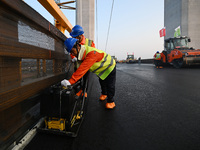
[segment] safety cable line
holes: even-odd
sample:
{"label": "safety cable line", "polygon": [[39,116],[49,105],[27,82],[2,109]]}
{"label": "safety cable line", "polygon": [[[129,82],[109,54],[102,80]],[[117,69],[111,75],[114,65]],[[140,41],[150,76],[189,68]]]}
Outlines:
{"label": "safety cable line", "polygon": [[96,1],[96,46],[98,49],[98,23],[97,10],[97,0]]}
{"label": "safety cable line", "polygon": [[107,36],[106,44],[105,49],[105,53],[106,51],[107,45],[109,33],[111,21],[113,8],[114,4],[114,0],[113,0],[111,12],[109,24]]}

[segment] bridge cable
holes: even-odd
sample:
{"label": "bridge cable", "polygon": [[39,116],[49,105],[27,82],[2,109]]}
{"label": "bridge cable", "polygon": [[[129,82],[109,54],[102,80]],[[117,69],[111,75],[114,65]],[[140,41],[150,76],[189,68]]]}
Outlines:
{"label": "bridge cable", "polygon": [[97,10],[97,0],[96,1],[96,47],[98,47],[98,23]]}
{"label": "bridge cable", "polygon": [[109,24],[107,36],[106,44],[105,49],[105,53],[106,51],[107,45],[109,33],[111,21],[113,8],[114,4],[114,0],[113,1],[111,11],[110,19]]}

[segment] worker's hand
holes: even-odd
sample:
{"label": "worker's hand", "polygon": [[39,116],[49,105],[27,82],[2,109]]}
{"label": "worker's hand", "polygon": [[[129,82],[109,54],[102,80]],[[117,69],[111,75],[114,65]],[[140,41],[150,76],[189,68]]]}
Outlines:
{"label": "worker's hand", "polygon": [[73,63],[77,61],[77,58],[75,56],[72,60]]}
{"label": "worker's hand", "polygon": [[61,81],[61,85],[67,87],[68,85],[72,85],[71,84],[68,80],[65,79]]}

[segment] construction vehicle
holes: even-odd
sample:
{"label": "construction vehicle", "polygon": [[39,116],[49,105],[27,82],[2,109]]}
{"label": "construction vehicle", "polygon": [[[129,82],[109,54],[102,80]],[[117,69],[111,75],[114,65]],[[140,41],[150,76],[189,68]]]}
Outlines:
{"label": "construction vehicle", "polygon": [[136,61],[134,58],[134,54],[127,54],[126,63],[135,63]]}
{"label": "construction vehicle", "polygon": [[166,39],[164,44],[165,48],[166,49],[161,52],[163,53],[165,58],[161,60],[164,66],[165,64],[169,64],[173,65],[176,68],[180,68],[184,66],[192,65],[196,65],[200,64],[200,49],[195,49],[191,47],[189,49],[188,43],[191,42],[190,38],[186,36],[181,36],[183,37],[178,37],[170,38]]}
{"label": "construction vehicle", "polygon": [[111,56],[116,62],[117,63],[118,62],[116,57],[115,56]]}

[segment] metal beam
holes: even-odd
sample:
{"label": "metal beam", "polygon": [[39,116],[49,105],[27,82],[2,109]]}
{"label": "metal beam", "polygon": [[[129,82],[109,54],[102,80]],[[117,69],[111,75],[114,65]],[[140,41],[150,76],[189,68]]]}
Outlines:
{"label": "metal beam", "polygon": [[[59,23],[62,27],[63,28],[67,30],[69,32],[71,32],[72,29],[72,25],[71,24],[63,13],[60,9],[58,5],[56,4],[54,0],[38,0],[45,9],[49,11],[49,12]],[[62,31],[63,33],[63,30]]]}
{"label": "metal beam", "polygon": [[61,5],[60,7],[63,9],[71,9],[76,10],[76,8],[74,7],[67,6]]}
{"label": "metal beam", "polygon": [[61,5],[65,4],[74,3],[76,1],[67,1],[69,2],[58,3],[56,4],[60,6]]}

